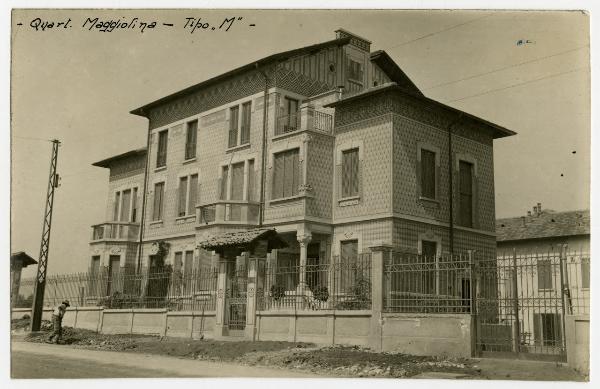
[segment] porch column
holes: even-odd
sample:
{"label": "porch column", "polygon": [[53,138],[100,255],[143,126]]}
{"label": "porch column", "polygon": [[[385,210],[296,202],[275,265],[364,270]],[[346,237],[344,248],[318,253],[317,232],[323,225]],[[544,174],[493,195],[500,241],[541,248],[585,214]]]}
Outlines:
{"label": "porch column", "polygon": [[299,295],[303,295],[306,287],[306,275],[307,253],[307,249],[308,245],[312,239],[312,234],[309,232],[298,233],[297,237],[300,247],[300,253],[299,276],[299,281],[297,291]]}
{"label": "porch column", "polygon": [[216,301],[215,331],[215,336],[219,337],[227,335],[227,325],[225,324],[226,306],[225,296],[227,285],[227,266],[228,264],[225,258],[221,258],[217,253],[216,255],[218,262],[217,296]]}
{"label": "porch column", "polygon": [[376,351],[383,351],[383,333],[384,319],[382,314],[384,310],[383,298],[384,268],[385,263],[390,254],[392,246],[384,243],[382,241],[378,241],[368,248],[371,250],[371,304],[371,319],[368,343],[370,348]]}

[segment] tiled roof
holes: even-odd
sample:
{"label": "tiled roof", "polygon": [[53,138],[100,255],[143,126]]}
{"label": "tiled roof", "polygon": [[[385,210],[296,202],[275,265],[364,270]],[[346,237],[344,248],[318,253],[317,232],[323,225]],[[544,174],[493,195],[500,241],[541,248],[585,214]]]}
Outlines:
{"label": "tiled roof", "polygon": [[20,252],[11,253],[11,262],[19,258],[22,262],[24,268],[25,267],[29,265],[37,264],[37,261],[23,251],[18,251]]}
{"label": "tiled roof", "polygon": [[269,239],[270,245],[277,246],[271,248],[282,248],[288,246],[277,234],[276,230],[272,228],[259,228],[250,230],[227,233],[211,237],[206,240],[199,243],[199,247],[208,250],[212,250],[221,249],[226,247],[237,248],[248,248],[261,239]]}
{"label": "tiled roof", "polygon": [[118,155],[113,156],[97,162],[92,163],[93,166],[109,168],[112,163],[121,159],[133,156],[141,156],[146,154],[146,149],[145,147],[126,152]]}
{"label": "tiled roof", "polygon": [[496,227],[497,241],[507,241],[569,236],[590,234],[590,217],[589,210],[557,212],[547,210],[537,215],[498,219],[496,221]]}

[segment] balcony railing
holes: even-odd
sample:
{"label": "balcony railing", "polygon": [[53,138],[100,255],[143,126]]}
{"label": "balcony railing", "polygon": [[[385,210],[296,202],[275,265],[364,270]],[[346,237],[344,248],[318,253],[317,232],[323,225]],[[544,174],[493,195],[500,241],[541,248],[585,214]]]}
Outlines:
{"label": "balcony railing", "polygon": [[280,116],[277,118],[275,130],[275,136],[302,130],[308,130],[330,134],[332,133],[333,124],[333,120],[332,116],[326,113],[318,111],[311,107],[303,107],[298,111],[291,114]]}
{"label": "balcony railing", "polygon": [[113,240],[134,241],[138,239],[140,226],[139,223],[121,222],[108,222],[92,226],[92,241]]}
{"label": "balcony railing", "polygon": [[258,224],[259,206],[258,202],[239,200],[221,200],[214,203],[201,205],[197,207],[197,219],[200,225],[212,224],[216,223],[247,224],[253,225]]}

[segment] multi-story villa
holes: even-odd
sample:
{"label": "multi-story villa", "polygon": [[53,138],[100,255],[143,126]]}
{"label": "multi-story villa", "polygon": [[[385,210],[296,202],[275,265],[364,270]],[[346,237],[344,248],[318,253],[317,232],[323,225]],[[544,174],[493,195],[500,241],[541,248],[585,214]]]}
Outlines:
{"label": "multi-story villa", "polygon": [[[496,255],[493,155],[493,140],[515,134],[510,130],[427,98],[385,51],[370,52],[370,41],[340,28],[333,40],[265,57],[130,111],[149,120],[147,148],[131,151],[93,164],[110,169],[106,222],[94,226],[91,246],[91,270],[106,266],[114,270],[126,266],[161,267],[164,261],[186,271],[215,261],[215,255],[198,248],[200,242],[222,233],[264,227],[274,228],[290,245],[270,256],[281,266],[347,261],[374,244],[388,244],[398,251],[424,255],[433,260],[445,253],[461,253],[471,249],[490,259]],[[156,255],[161,241],[170,245],[166,258]]]}

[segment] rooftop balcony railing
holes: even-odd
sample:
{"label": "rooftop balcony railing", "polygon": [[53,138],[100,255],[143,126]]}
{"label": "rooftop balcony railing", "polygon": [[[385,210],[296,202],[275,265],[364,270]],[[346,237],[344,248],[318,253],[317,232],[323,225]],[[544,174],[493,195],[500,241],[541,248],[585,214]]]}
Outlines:
{"label": "rooftop balcony railing", "polygon": [[276,121],[275,132],[275,136],[277,136],[298,131],[307,130],[331,134],[333,127],[333,119],[331,115],[317,110],[309,106],[303,106],[297,112],[286,115],[279,116]]}
{"label": "rooftop balcony railing", "polygon": [[123,241],[136,241],[139,237],[140,223],[122,222],[114,221],[112,222],[108,222],[92,226],[92,241],[120,240]]}
{"label": "rooftop balcony railing", "polygon": [[200,225],[221,224],[219,223],[258,225],[259,207],[259,202],[240,200],[220,200],[214,203],[199,205],[197,208],[197,219]]}

